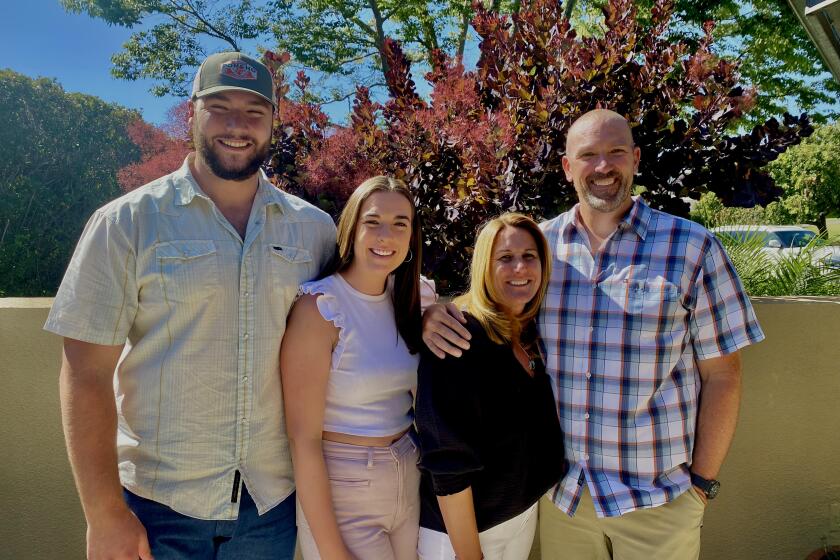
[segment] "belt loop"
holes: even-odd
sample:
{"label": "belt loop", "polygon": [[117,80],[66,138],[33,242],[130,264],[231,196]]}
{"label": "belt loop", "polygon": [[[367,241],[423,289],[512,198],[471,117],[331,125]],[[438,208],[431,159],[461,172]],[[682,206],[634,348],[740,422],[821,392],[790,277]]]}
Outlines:
{"label": "belt loop", "polygon": [[369,469],[373,468],[374,464],[374,450],[371,446],[367,448],[368,459],[367,464],[367,468]]}

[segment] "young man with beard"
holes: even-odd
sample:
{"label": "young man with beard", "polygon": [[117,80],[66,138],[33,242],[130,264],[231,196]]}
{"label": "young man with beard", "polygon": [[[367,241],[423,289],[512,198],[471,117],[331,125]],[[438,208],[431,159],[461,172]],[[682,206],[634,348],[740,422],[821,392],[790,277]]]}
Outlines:
{"label": "young man with beard", "polygon": [[57,295],[45,328],[65,338],[60,381],[63,423],[70,459],[87,522],[88,559],[292,559],[296,533],[292,469],[285,429],[277,358],[288,312],[300,283],[313,279],[333,256],[337,237],[330,216],[272,186],[260,169],[270,145],[275,95],[271,77],[265,65],[238,52],[210,55],[196,74],[189,114],[196,151],[188,156],[181,168],[100,208],[88,222]]}
{"label": "young man with beard", "polygon": [[[541,224],[554,254],[552,277],[537,321],[563,431],[568,473],[540,503],[540,540],[543,559],[698,559],[702,520],[707,501],[715,497],[720,486],[716,479],[733,437],[739,408],[741,367],[738,349],[764,338],[735,271],[718,241],[700,225],[650,208],[640,199],[629,196],[641,156],[625,118],[611,111],[597,110],[584,114],[570,127],[563,164],[567,179],[574,184],[580,202],[572,210]],[[425,315],[424,339],[434,352],[460,353],[462,327],[438,305]]]}

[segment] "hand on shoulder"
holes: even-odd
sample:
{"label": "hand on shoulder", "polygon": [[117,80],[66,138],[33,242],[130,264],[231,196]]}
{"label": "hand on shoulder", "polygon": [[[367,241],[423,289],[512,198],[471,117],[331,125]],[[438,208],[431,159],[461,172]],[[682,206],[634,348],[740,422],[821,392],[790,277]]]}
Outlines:
{"label": "hand on shoulder", "polygon": [[452,303],[445,304],[434,304],[428,307],[423,315],[423,327],[422,338],[431,353],[442,359],[448,354],[459,358],[462,354],[462,350],[469,349],[472,336],[465,325],[467,320],[463,313]]}

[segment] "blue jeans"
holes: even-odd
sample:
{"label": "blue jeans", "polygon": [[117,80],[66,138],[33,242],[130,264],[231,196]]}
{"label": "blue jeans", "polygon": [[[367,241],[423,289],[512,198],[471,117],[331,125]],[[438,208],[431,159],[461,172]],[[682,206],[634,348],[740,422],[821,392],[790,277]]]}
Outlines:
{"label": "blue jeans", "polygon": [[243,484],[241,491],[239,515],[237,520],[202,520],[183,515],[162,504],[136,495],[124,489],[124,497],[129,507],[145,527],[152,552],[156,560],[293,560],[297,531],[295,520],[295,493],[260,517],[253,500]]}

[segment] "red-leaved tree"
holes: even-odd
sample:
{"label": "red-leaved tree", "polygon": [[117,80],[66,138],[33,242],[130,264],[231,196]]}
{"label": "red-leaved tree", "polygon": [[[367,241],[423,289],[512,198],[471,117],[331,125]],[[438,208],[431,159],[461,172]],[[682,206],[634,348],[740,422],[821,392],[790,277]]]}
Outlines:
{"label": "red-leaved tree", "polygon": [[567,128],[580,114],[597,107],[611,108],[627,117],[643,157],[635,183],[645,188],[649,204],[683,216],[689,209],[682,197],[696,198],[709,189],[730,205],[766,204],[780,193],[762,167],[813,131],[806,116],[770,120],[744,134],[731,133],[733,126],[753,105],[754,92],[739,87],[737,65],[713,56],[710,22],[698,47],[668,41],[673,0],[657,0],[652,11],[652,26],[641,29],[631,0],[611,0],[604,10],[604,36],[583,38],[574,33],[557,0],[533,0],[510,18],[486,10],[477,2],[473,25],[482,40],[477,70],[468,72],[458,63],[438,54],[426,78],[434,88],[428,101],[417,95],[408,60],[397,43],[388,39],[382,48],[388,62],[387,81],[391,98],[383,104],[373,102],[364,88],[358,89],[348,127],[333,126],[316,105],[306,102],[307,79],[300,73],[295,81],[298,101],[292,101],[283,71],[289,56],[267,53],[266,61],[274,72],[281,101],[269,174],[277,185],[317,203],[335,215],[350,192],[365,176],[385,172],[405,179],[415,193],[427,241],[423,267],[449,292],[464,287],[475,231],[482,222],[504,210],[524,210],[537,218],[550,217],[569,207],[575,200],[574,189],[565,179],[561,165]]}
{"label": "red-leaved tree", "polygon": [[140,161],[121,168],[117,174],[118,183],[126,193],[176,170],[181,166],[190,149],[187,100],[175,106],[168,111],[166,121],[162,126],[157,127],[139,119],[127,126],[126,132],[133,143],[139,147],[141,154]]}

